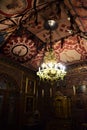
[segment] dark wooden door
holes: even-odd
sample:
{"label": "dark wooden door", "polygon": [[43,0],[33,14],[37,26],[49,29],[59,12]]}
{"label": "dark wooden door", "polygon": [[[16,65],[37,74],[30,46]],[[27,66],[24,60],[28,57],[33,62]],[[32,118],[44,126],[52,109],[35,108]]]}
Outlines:
{"label": "dark wooden door", "polygon": [[19,102],[19,98],[18,91],[16,88],[18,88],[18,87],[14,81],[15,80],[13,80],[7,76],[5,75],[0,75],[1,76],[0,79],[0,127],[6,128],[9,127],[15,128],[13,127],[17,126],[19,113],[18,114],[19,105],[18,107]]}
{"label": "dark wooden door", "polygon": [[19,118],[17,118],[18,114],[17,112],[18,110],[17,103],[18,105],[17,94],[13,92],[0,92],[0,124],[2,127],[13,126],[17,125],[17,121],[18,123],[17,119]]}

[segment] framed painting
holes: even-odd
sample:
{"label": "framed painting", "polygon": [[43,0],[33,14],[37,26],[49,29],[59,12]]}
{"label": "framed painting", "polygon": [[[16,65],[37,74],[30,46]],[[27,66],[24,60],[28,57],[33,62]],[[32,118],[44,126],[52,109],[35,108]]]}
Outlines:
{"label": "framed painting", "polygon": [[87,91],[87,86],[85,85],[79,85],[78,87],[77,85],[76,92],[77,94],[84,93],[86,93]]}
{"label": "framed painting", "polygon": [[30,95],[35,95],[36,84],[35,80],[34,80],[27,78],[26,79],[26,86],[25,93],[28,93]]}
{"label": "framed painting", "polygon": [[0,95],[0,115],[1,115],[3,102],[3,95]]}
{"label": "framed painting", "polygon": [[34,109],[34,100],[33,96],[26,96],[25,99],[25,112],[28,113],[32,113]]}

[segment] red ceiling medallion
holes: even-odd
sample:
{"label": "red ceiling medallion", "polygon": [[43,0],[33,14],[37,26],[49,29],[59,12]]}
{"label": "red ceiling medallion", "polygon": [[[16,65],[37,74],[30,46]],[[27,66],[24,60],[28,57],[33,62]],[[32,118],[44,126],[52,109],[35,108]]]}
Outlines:
{"label": "red ceiling medallion", "polygon": [[35,44],[33,40],[27,38],[27,36],[21,36],[23,37],[18,36],[20,37],[14,37],[10,39],[9,39],[8,43],[4,48],[4,53],[9,57],[10,57],[15,60],[22,62],[24,62],[30,59],[35,55],[36,55],[36,49]]}

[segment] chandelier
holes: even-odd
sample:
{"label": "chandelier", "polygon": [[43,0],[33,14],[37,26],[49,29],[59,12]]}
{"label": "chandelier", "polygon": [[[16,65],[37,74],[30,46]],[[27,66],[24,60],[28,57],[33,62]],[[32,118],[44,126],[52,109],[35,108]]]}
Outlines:
{"label": "chandelier", "polygon": [[51,30],[54,30],[57,26],[56,22],[53,20],[48,20],[46,24],[45,22],[45,28],[49,30],[50,28],[50,47],[48,51],[46,52],[44,57],[43,62],[39,68],[38,72],[37,73],[37,74],[41,80],[46,81],[50,81],[48,82],[52,81],[50,82],[58,81],[60,79],[64,80],[63,79],[66,74],[65,67],[63,64],[59,63],[57,63],[56,57],[52,48],[52,46],[51,42],[52,44],[51,39]]}

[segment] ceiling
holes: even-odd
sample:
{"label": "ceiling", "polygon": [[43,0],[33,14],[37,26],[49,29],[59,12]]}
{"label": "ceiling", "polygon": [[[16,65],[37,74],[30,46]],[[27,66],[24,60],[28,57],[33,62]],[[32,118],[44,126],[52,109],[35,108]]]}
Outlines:
{"label": "ceiling", "polygon": [[61,62],[67,65],[75,64],[75,63],[87,61],[87,0],[56,0],[15,0],[17,1],[11,0],[0,0],[0,57],[3,57],[8,59],[25,67],[33,70],[37,70],[40,65],[43,61],[43,57],[47,52],[47,48],[49,48],[49,44],[50,36],[49,30],[44,27],[44,23],[48,20],[50,19],[54,20],[58,23],[58,27],[54,30],[52,30],[52,47],[56,57],[57,62]]}

